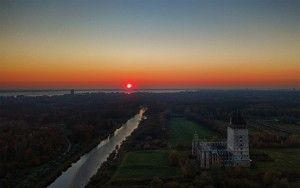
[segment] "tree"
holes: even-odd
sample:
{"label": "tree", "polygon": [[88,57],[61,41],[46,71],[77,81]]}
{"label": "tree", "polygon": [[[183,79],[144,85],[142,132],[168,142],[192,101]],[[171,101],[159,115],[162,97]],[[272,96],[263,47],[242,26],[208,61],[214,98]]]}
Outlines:
{"label": "tree", "polygon": [[267,185],[271,185],[273,180],[274,172],[272,171],[268,171],[266,172],[265,173],[263,179],[264,184]]}
{"label": "tree", "polygon": [[287,178],[281,178],[279,182],[279,187],[284,188],[288,188],[289,186],[289,182]]}
{"label": "tree", "polygon": [[264,184],[268,186],[271,186],[273,183],[278,182],[281,175],[280,172],[276,172],[271,170],[266,172],[265,173],[263,179]]}
{"label": "tree", "polygon": [[179,164],[179,155],[177,151],[171,151],[169,155],[169,161],[172,166],[178,166]]}
{"label": "tree", "polygon": [[182,168],[183,173],[185,177],[194,177],[197,171],[197,164],[196,164],[191,160],[187,159],[184,164]]}
{"label": "tree", "polygon": [[205,187],[211,185],[213,181],[212,182],[212,177],[206,172],[202,172],[200,176],[196,176],[196,178],[194,180],[193,184],[197,187]]}
{"label": "tree", "polygon": [[151,188],[163,188],[164,187],[164,183],[160,178],[156,177],[154,177],[150,184],[151,186]]}
{"label": "tree", "polygon": [[172,181],[165,183],[164,187],[169,188],[176,188],[180,187],[179,183],[175,181]]}

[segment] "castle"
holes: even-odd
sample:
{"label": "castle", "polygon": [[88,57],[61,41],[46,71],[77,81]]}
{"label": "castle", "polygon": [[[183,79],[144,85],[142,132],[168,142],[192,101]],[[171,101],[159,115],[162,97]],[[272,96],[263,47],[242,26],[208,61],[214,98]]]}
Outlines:
{"label": "castle", "polygon": [[196,133],[192,142],[192,154],[198,159],[201,168],[220,167],[237,166],[241,166],[246,167],[250,166],[249,147],[248,134],[248,130],[245,121],[239,112],[238,111],[233,113],[230,119],[230,123],[227,129],[227,141],[217,142],[208,142],[204,140],[200,140]]}

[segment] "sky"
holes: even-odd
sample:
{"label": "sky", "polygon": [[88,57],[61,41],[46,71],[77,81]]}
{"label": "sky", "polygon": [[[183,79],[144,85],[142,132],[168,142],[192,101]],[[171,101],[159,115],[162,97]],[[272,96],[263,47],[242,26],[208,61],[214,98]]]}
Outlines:
{"label": "sky", "polygon": [[33,0],[1,0],[0,8],[0,88],[121,88],[127,83],[131,83],[137,88],[172,88],[235,87],[264,87],[287,88],[300,87],[300,1],[282,0],[259,0],[243,1],[209,0],[205,1],[197,0],[107,0],[93,1],[85,0],[77,1]]}

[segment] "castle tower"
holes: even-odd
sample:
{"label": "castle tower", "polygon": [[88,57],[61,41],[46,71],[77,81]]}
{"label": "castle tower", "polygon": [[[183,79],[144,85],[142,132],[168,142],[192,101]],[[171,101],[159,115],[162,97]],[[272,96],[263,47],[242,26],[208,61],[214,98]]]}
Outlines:
{"label": "castle tower", "polygon": [[230,124],[227,128],[227,150],[232,153],[233,157],[232,160],[233,164],[231,165],[236,166],[244,166],[246,167],[250,165],[249,148],[249,144],[248,131],[245,120],[243,118],[241,114],[237,111],[235,111],[232,115],[230,119]]}
{"label": "castle tower", "polygon": [[199,141],[198,135],[196,131],[195,130],[194,137],[192,143],[192,155],[196,155],[196,151]]}

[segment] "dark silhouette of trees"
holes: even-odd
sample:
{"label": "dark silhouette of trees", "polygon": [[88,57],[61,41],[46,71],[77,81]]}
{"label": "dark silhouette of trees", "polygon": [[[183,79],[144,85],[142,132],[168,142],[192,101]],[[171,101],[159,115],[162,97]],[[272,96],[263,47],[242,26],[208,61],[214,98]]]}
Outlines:
{"label": "dark silhouette of trees", "polygon": [[172,166],[179,166],[179,157],[180,157],[178,152],[173,150],[173,151],[170,152],[169,157],[169,161]]}
{"label": "dark silhouette of trees", "polygon": [[[128,119],[137,113],[140,106],[140,103],[134,95],[120,94],[106,94],[101,93],[97,94],[93,94],[53,96],[29,97],[24,96],[14,97],[0,97],[0,187],[13,187],[17,185],[31,187],[30,185],[40,181],[39,180],[47,177],[49,173],[57,168],[64,163],[72,163],[71,157],[79,155],[92,147],[102,139],[106,137],[119,127]],[[45,166],[37,173],[31,169],[40,167],[41,165]],[[56,163],[57,159],[62,164]]]}
{"label": "dark silhouette of trees", "polygon": [[156,177],[154,177],[150,184],[151,186],[151,188],[163,188],[164,187],[164,183],[160,178]]}

